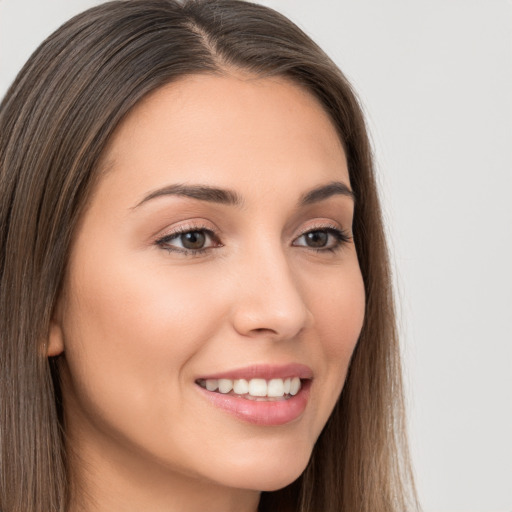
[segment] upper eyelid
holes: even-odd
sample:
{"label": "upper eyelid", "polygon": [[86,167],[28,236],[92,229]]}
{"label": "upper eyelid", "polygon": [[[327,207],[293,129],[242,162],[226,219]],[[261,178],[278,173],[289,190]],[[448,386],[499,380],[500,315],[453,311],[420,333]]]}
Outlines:
{"label": "upper eyelid", "polygon": [[[165,234],[159,235],[156,238],[157,240],[174,236],[178,236],[182,234],[197,231],[204,231],[214,236],[218,236],[219,230],[215,228],[206,226],[202,224],[196,225],[188,225],[180,226]],[[315,230],[324,230],[333,229],[331,230],[346,232],[342,227],[334,223],[322,222],[300,230],[293,238],[296,238]]]}
{"label": "upper eyelid", "polygon": [[204,227],[185,227],[183,228],[179,228],[170,232],[165,235],[162,236],[162,238],[166,238],[180,235],[192,232],[205,232],[212,235],[215,235],[215,231],[210,228]]}
{"label": "upper eyelid", "polygon": [[319,230],[333,229],[336,230],[342,230],[342,228],[334,223],[330,223],[326,222],[327,223],[320,223],[309,226],[305,229],[301,230],[301,234],[304,234],[312,231]]}
{"label": "upper eyelid", "polygon": [[216,235],[219,231],[216,226],[211,225],[203,220],[188,222],[186,221],[175,227],[167,228],[160,230],[158,234],[153,237],[156,241],[157,240],[189,232],[198,231],[204,231]]}
{"label": "upper eyelid", "polygon": [[[155,236],[155,240],[159,240],[165,238],[179,235],[184,233],[196,231],[204,231],[218,238],[220,231],[215,225],[205,225],[208,223],[204,219],[187,223],[186,222],[168,231],[163,229],[160,233],[165,232]],[[350,231],[342,227],[338,222],[325,220],[326,221],[318,221],[299,230],[295,230],[294,239],[312,231],[319,230],[331,229],[349,234]]]}
{"label": "upper eyelid", "polygon": [[352,237],[351,229],[347,229],[342,226],[336,222],[323,221],[316,224],[313,224],[302,230],[301,230],[299,234],[294,237],[295,239],[308,233],[314,231],[328,230],[332,230],[343,234],[347,236]]}

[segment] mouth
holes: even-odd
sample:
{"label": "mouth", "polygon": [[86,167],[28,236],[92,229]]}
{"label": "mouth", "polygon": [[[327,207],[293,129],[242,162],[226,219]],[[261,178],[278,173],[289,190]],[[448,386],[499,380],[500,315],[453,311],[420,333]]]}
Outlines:
{"label": "mouth", "polygon": [[195,382],[201,387],[209,391],[248,400],[259,401],[284,401],[289,399],[298,394],[304,383],[299,377],[295,376],[287,379],[277,378],[267,380],[262,378],[243,379],[229,379],[225,378],[217,379],[199,379]]}
{"label": "mouth", "polygon": [[303,365],[293,364],[284,366],[261,365],[252,367],[199,378],[195,381],[198,391],[213,405],[243,421],[262,426],[272,426],[283,425],[299,419],[305,411],[308,401],[313,378],[312,369]]}

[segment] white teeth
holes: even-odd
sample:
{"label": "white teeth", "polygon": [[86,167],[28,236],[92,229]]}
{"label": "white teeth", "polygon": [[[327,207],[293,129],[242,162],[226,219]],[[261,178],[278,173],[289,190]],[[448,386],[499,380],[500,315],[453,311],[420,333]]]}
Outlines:
{"label": "white teeth", "polygon": [[268,382],[267,389],[267,395],[270,397],[280,397],[284,395],[284,384],[282,379],[273,379]]}
{"label": "white teeth", "polygon": [[295,378],[291,379],[290,388],[290,393],[292,396],[297,394],[301,387],[301,382],[299,378],[297,377],[293,377]]}
{"label": "white teeth", "polygon": [[262,397],[275,398],[283,397],[285,395],[296,395],[301,388],[301,381],[299,377],[283,379],[272,379],[268,380],[257,378],[249,380],[243,379],[209,379],[198,381],[198,383],[209,391],[217,391],[223,394],[233,393],[237,395],[245,395],[246,398],[260,398]]}
{"label": "white teeth", "polygon": [[234,380],[233,387],[233,389],[234,393],[242,395],[245,394],[249,393],[249,384],[247,380],[243,379],[237,379],[239,380]]}
{"label": "white teeth", "polygon": [[233,388],[233,381],[229,379],[220,379],[218,380],[219,390],[220,392],[225,394],[230,392]]}
{"label": "white teeth", "polygon": [[214,391],[217,390],[218,386],[218,382],[217,379],[207,379],[206,382],[206,389],[210,391]]}
{"label": "white teeth", "polygon": [[265,379],[251,379],[249,382],[249,394],[253,396],[257,396],[262,397],[267,396],[267,383]]}

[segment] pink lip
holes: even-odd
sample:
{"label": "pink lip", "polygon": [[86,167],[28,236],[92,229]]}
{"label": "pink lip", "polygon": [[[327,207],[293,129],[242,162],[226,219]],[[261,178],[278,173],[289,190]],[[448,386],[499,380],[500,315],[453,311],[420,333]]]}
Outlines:
{"label": "pink lip", "polygon": [[289,399],[278,401],[254,401],[234,395],[224,394],[217,392],[212,392],[196,384],[198,391],[215,406],[233,415],[240,420],[250,423],[263,426],[275,426],[287,424],[298,418],[303,414],[308,402],[313,375],[311,368],[301,364],[293,364],[283,365],[254,365],[249,367],[236,369],[200,377],[196,380],[219,379],[243,379],[262,378],[268,380],[274,378],[284,379],[298,376],[303,382],[300,391]]}
{"label": "pink lip", "polygon": [[215,406],[233,415],[240,420],[250,423],[263,426],[275,426],[287,424],[300,417],[306,408],[309,396],[310,389],[312,382],[311,380],[302,381],[302,386],[298,393],[287,400],[277,401],[254,401],[236,396],[232,395],[209,391],[196,384],[197,389]]}
{"label": "pink lip", "polygon": [[297,377],[301,379],[313,379],[313,374],[312,369],[305,365],[296,363],[284,365],[270,365],[266,364],[258,365],[253,365],[249,367],[234,369],[205,376],[201,376],[197,379],[232,379],[245,379],[249,380],[253,378],[260,378],[268,380],[275,378],[280,378],[284,379],[288,378]]}

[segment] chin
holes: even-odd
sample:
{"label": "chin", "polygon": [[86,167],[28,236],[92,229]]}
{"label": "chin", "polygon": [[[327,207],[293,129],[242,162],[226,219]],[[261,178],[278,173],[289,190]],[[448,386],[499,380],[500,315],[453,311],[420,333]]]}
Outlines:
{"label": "chin", "polygon": [[273,474],[274,478],[264,478],[262,482],[258,485],[257,490],[263,492],[263,491],[270,492],[279,490],[289,485],[297,479],[303,472],[306,466],[306,464],[300,471],[292,472],[284,472],[278,475],[274,475]]}
{"label": "chin", "polygon": [[309,461],[311,454],[311,450],[294,450],[294,452],[284,455],[278,452],[265,453],[256,460],[239,460],[230,469],[226,468],[224,484],[236,488],[260,491],[275,491],[283,488],[287,486],[297,479],[304,471]]}

